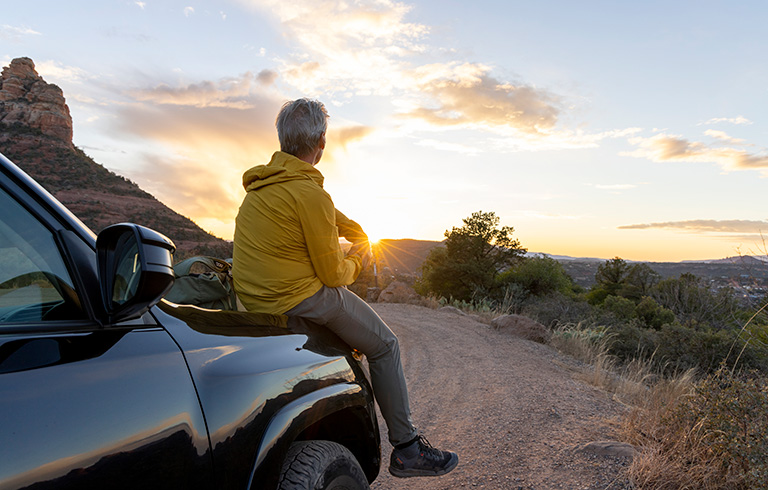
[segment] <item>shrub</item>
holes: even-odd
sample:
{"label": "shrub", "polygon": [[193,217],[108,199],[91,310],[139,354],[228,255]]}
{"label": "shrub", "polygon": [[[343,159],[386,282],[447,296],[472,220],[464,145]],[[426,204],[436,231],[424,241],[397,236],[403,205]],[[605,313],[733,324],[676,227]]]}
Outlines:
{"label": "shrub", "polygon": [[635,308],[635,314],[647,327],[659,330],[663,325],[673,323],[676,317],[672,311],[659,305],[652,297],[644,296]]}
{"label": "shrub", "polygon": [[549,295],[530,298],[523,303],[520,313],[534,319],[548,327],[553,328],[561,324],[576,324],[591,317],[591,306],[584,301],[559,293],[555,293]]}
{"label": "shrub", "polygon": [[637,358],[642,359],[653,357],[659,344],[659,335],[655,330],[643,328],[635,322],[629,322],[629,323],[613,325],[608,329],[611,334],[612,340],[609,349],[610,353],[614,355],[620,360],[627,363]]}
{"label": "shrub", "polygon": [[702,279],[694,275],[686,273],[676,279],[672,278],[659,282],[654,289],[652,296],[662,306],[672,311],[680,322],[687,326],[696,328],[702,325],[708,325],[718,328],[733,328],[739,325],[740,321],[737,316],[738,305],[733,290],[729,288],[725,288],[715,291],[709,288]]}
{"label": "shrub", "polygon": [[606,311],[613,315],[616,319],[625,321],[629,320],[635,316],[635,305],[632,300],[618,296],[607,296],[603,302],[601,307]]}
{"label": "shrub", "polygon": [[553,331],[550,344],[558,350],[584,362],[591,363],[595,362],[598,357],[606,352],[606,346],[609,339],[607,331],[604,327],[598,327],[588,326],[581,324],[563,324]]}
{"label": "shrub", "polygon": [[574,286],[573,281],[559,262],[549,257],[529,257],[521,260],[498,279],[503,284],[511,283],[519,285],[529,296],[541,296],[557,292],[567,294],[573,290]]}
{"label": "shrub", "polygon": [[745,375],[733,376],[729,370],[722,368],[700,382],[691,396],[681,398],[678,403],[663,408],[658,418],[645,418],[642,425],[636,425],[638,417],[629,417],[636,424],[628,434],[642,449],[629,470],[636,485],[644,489],[717,489],[740,490],[766,488],[768,484],[768,384],[765,377],[754,372]]}

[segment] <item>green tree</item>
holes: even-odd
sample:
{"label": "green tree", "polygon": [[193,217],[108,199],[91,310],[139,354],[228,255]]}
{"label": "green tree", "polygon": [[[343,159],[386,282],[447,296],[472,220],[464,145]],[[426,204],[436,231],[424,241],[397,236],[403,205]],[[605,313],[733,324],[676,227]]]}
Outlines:
{"label": "green tree", "polygon": [[677,278],[672,278],[661,281],[654,287],[652,296],[660,305],[672,311],[680,322],[689,327],[696,327],[706,325],[718,328],[738,327],[739,323],[737,301],[732,288],[725,288],[714,290],[707,286],[701,278],[689,273],[683,273]]}
{"label": "green tree", "polygon": [[663,325],[672,324],[675,320],[675,316],[672,311],[660,305],[652,298],[648,296],[644,296],[636,306],[635,313],[648,328],[652,328],[658,331]]}
{"label": "green tree", "polygon": [[622,258],[616,257],[600,265],[595,275],[595,279],[598,286],[607,291],[609,295],[618,295],[618,293],[623,286],[629,273],[629,265]]}
{"label": "green tree", "polygon": [[660,275],[645,263],[639,263],[629,266],[623,287],[619,291],[620,295],[638,302],[645,296],[649,295],[652,289],[660,281]]}
{"label": "green tree", "polygon": [[644,263],[629,264],[618,256],[600,265],[595,275],[596,284],[587,296],[590,303],[595,304],[602,304],[608,296],[619,296],[639,302],[643,296],[647,296],[655,284],[659,282],[660,276],[651,267]]}
{"label": "green tree", "polygon": [[629,265],[621,258],[615,257],[598,266],[595,276],[596,283],[591,289],[587,295],[587,299],[590,304],[597,305],[601,305],[608,296],[617,295],[625,283],[629,270]]}
{"label": "green tree", "polygon": [[560,263],[550,257],[545,256],[539,257],[522,258],[510,269],[501,275],[500,280],[503,284],[511,283],[520,284],[528,295],[535,296],[542,296],[556,292],[567,294],[572,293],[574,289],[574,282]]}
{"label": "green tree", "polygon": [[508,268],[526,251],[513,236],[514,228],[507,226],[498,227],[500,220],[495,213],[478,211],[463,220],[463,226],[445,232],[445,246],[433,249],[422,266],[422,277],[418,285],[419,293],[430,293],[443,297],[466,301],[481,297],[490,297],[500,285],[497,279],[500,273]]}

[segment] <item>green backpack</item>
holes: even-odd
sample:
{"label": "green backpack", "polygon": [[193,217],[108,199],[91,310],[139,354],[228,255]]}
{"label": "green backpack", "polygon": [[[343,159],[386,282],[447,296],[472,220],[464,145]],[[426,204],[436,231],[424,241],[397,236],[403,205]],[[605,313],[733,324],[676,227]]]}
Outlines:
{"label": "green backpack", "polygon": [[165,299],[178,304],[188,304],[210,309],[237,310],[237,301],[233,286],[231,267],[232,269],[231,259],[226,260],[205,256],[195,256],[178,263],[173,267],[176,278],[171,290],[166,294]]}

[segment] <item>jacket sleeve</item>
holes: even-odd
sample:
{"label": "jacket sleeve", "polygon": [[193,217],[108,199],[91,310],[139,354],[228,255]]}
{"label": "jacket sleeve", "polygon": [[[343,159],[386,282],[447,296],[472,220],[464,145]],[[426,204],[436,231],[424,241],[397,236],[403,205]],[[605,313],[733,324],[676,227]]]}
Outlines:
{"label": "jacket sleeve", "polygon": [[351,243],[368,242],[368,237],[360,225],[356,222],[346,217],[342,212],[335,208],[335,220],[339,235]]}
{"label": "jacket sleeve", "polygon": [[297,209],[309,255],[311,262],[317,276],[323,284],[329,287],[337,287],[352,284],[362,269],[362,262],[359,256],[345,256],[339,244],[339,234],[336,223],[336,210],[329,195],[319,188],[312,192],[305,193],[297,204]]}

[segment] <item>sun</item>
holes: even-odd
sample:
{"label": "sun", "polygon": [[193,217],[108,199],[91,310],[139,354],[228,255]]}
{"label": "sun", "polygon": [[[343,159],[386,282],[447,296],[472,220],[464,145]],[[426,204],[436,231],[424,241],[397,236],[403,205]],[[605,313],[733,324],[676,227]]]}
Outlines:
{"label": "sun", "polygon": [[374,245],[384,238],[392,238],[386,235],[390,232],[388,232],[388,224],[381,220],[365,220],[365,222],[361,224],[368,237],[370,245]]}

